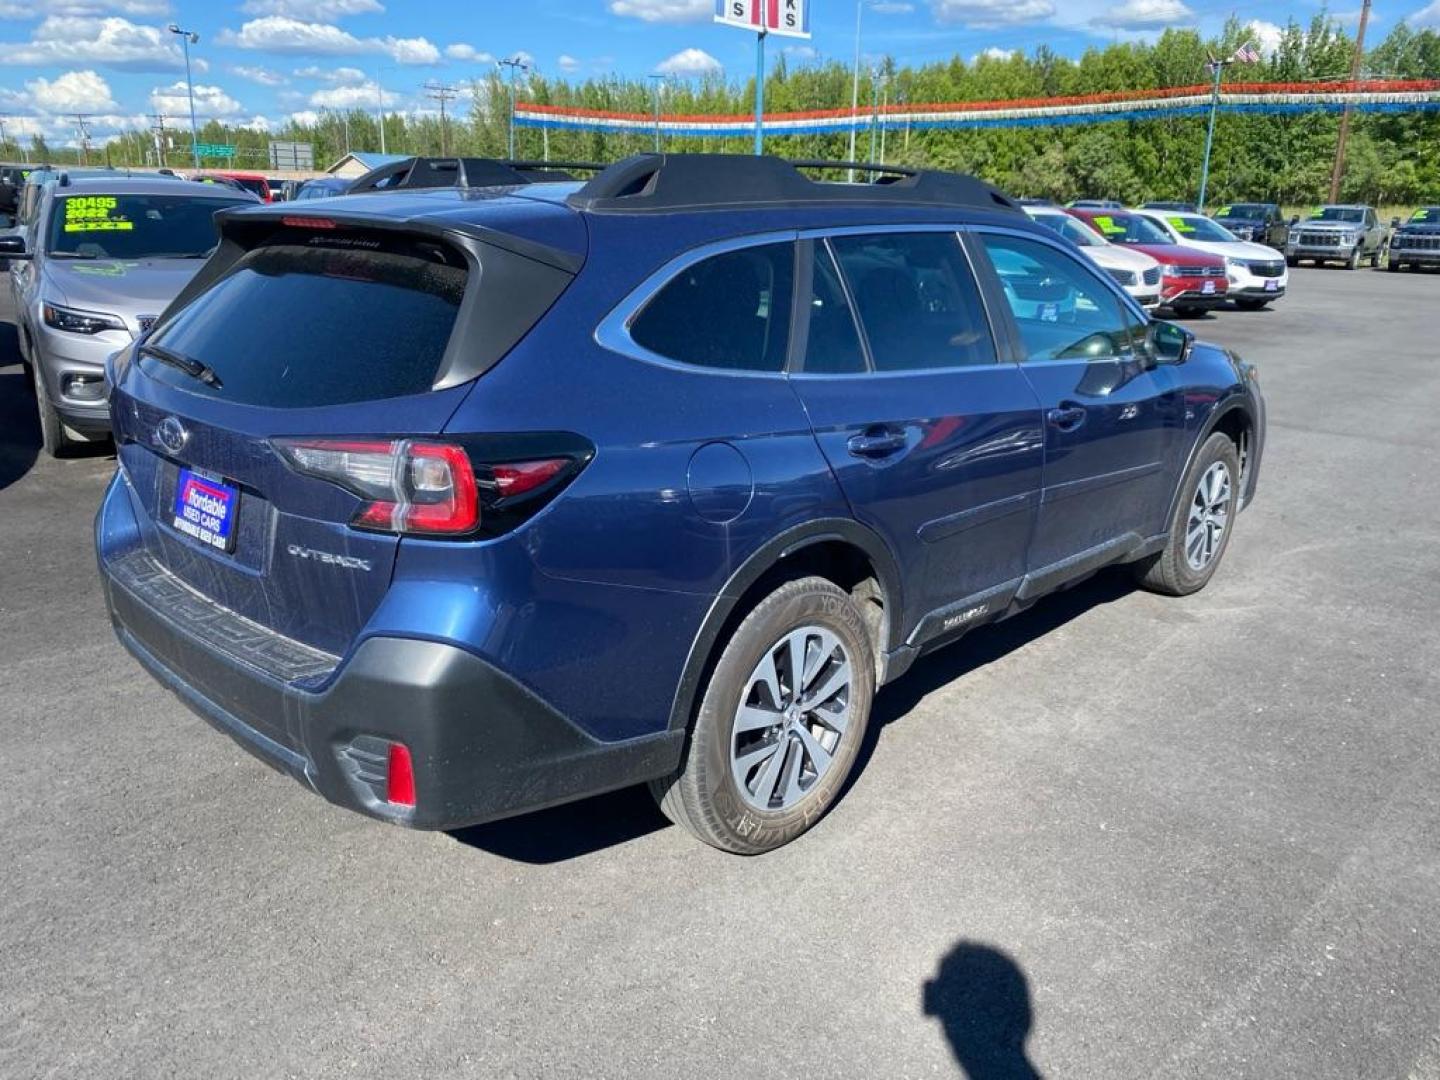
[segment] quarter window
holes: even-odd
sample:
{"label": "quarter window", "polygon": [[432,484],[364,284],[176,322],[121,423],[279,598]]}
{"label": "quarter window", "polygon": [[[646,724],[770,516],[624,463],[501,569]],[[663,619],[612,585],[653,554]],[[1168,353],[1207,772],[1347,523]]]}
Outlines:
{"label": "quarter window", "polygon": [[789,337],[794,274],[794,246],[790,243],[777,243],[724,253],[698,262],[681,271],[654,296],[631,325],[630,336],[640,346],[670,360],[702,367],[736,370],[780,372],[785,366]]}
{"label": "quarter window", "polygon": [[979,291],[956,235],[946,231],[834,237],[830,243],[856,304],[876,371],[924,370],[993,364],[997,357]]}
{"label": "quarter window", "polygon": [[1027,361],[1110,359],[1130,352],[1137,327],[1118,298],[1097,276],[1073,258],[1045,244],[1024,238],[987,234],[981,238],[999,278],[1022,339]]}
{"label": "quarter window", "polygon": [[815,247],[812,291],[810,297],[808,335],[805,349],[804,370],[809,373],[832,374],[845,374],[865,371],[866,363],[852,309],[829,251],[822,244]]}

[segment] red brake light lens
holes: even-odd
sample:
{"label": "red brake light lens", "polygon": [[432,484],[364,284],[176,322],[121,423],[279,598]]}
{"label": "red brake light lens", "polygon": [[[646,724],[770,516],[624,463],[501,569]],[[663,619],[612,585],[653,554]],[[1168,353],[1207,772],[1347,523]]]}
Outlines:
{"label": "red brake light lens", "polygon": [[293,216],[288,215],[282,217],[282,224],[288,227],[332,230],[338,227],[334,220],[316,217]]}
{"label": "red brake light lens", "polygon": [[412,807],[416,805],[416,792],[412,758],[408,747],[399,743],[390,743],[388,752],[386,782],[386,801],[393,804]]}

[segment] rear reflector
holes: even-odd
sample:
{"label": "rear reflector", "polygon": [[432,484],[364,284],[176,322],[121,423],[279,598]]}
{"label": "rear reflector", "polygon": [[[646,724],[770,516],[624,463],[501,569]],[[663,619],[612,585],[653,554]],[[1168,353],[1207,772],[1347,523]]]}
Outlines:
{"label": "rear reflector", "polygon": [[386,800],[393,804],[413,807],[416,803],[415,783],[412,759],[408,747],[399,743],[390,743],[388,754],[386,789]]}

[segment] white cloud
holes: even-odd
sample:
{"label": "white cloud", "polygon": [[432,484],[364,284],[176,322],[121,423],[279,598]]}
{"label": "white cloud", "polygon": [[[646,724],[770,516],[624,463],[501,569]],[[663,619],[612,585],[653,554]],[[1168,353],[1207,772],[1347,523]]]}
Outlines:
{"label": "white cloud", "polygon": [[119,107],[114,101],[110,87],[102,77],[92,70],[69,71],[51,80],[39,78],[26,82],[28,100],[33,110],[41,114],[66,113],[100,113],[117,111]]}
{"label": "white cloud", "polygon": [[1416,27],[1440,29],[1440,0],[1433,0],[1428,6],[1410,16],[1407,21]]}
{"label": "white cloud", "polygon": [[557,60],[557,65],[561,71],[568,73],[573,73],[579,70],[582,65],[580,60],[567,54],[561,54]]}
{"label": "white cloud", "polygon": [[453,60],[486,64],[494,63],[495,58],[491,53],[478,50],[472,45],[465,43],[454,43],[446,47],[444,51],[446,57]]}
{"label": "white cloud", "polygon": [[[373,110],[381,101],[381,90],[377,83],[370,81],[365,83],[341,85],[317,91],[310,96],[309,103],[314,108],[327,108],[345,111],[356,109]],[[386,91],[383,95],[385,108],[391,108],[401,100],[400,95]]]}
{"label": "white cloud", "polygon": [[1195,13],[1181,0],[1125,0],[1125,2],[1092,19],[1091,23],[1096,26],[1124,30],[1140,30],[1161,28],[1192,20]]}
{"label": "white cloud", "polygon": [[321,114],[315,109],[292,112],[287,119],[296,125],[313,127],[319,123],[321,119]]}
{"label": "white cloud", "polygon": [[714,6],[711,0],[611,0],[608,7],[611,13],[619,16],[637,18],[645,22],[678,24],[707,21],[713,18]]}
{"label": "white cloud", "polygon": [[425,65],[437,63],[440,58],[439,50],[425,38],[358,38],[337,26],[323,23],[303,21],[280,15],[271,15],[248,21],[237,31],[223,29],[217,37],[219,44],[246,49],[281,54],[312,55],[355,55],[371,53],[388,55],[400,64]]}
{"label": "white cloud", "polygon": [[383,12],[385,7],[377,0],[247,0],[239,7],[244,13],[262,16],[271,15],[284,16],[311,22],[331,22],[347,16]]}
{"label": "white cloud", "polygon": [[894,0],[878,0],[870,5],[870,9],[877,13],[886,15],[912,13],[915,9],[915,4],[906,2],[894,2]]}
{"label": "white cloud", "polygon": [[961,24],[974,28],[987,28],[1039,21],[1050,18],[1056,11],[1054,3],[1049,0],[931,0],[931,7],[936,21],[942,24]]}
{"label": "white cloud", "polygon": [[81,17],[97,17],[105,15],[116,15],[140,17],[163,16],[170,12],[169,0],[31,0],[23,6],[19,4],[9,5],[0,10],[0,19],[32,19],[50,15]]}
{"label": "white cloud", "polygon": [[271,130],[272,126],[272,122],[266,117],[260,114],[256,114],[246,121],[239,124],[239,126],[253,131],[262,132],[267,132]]}
{"label": "white cloud", "polygon": [[[86,62],[117,68],[141,71],[162,71],[183,68],[184,60],[178,40],[164,28],[138,25],[122,17],[92,18],[80,16],[53,15],[44,19],[34,30],[30,42],[0,43],[0,63],[37,66]],[[208,67],[200,57],[193,62],[196,70],[205,71]]]}
{"label": "white cloud", "polygon": [[972,56],[969,61],[973,65],[982,60],[1007,61],[1020,54],[1020,50],[1009,50],[994,46],[991,46]]}
{"label": "white cloud", "polygon": [[[231,117],[244,112],[243,106],[218,86],[194,84],[194,106],[197,116],[210,117]],[[185,81],[178,81],[171,85],[152,89],[149,100],[154,111],[174,115],[188,115],[190,104]]]}
{"label": "white cloud", "polygon": [[791,45],[784,47],[783,52],[788,56],[792,58],[803,62],[816,59],[819,55],[818,51],[810,45]]}
{"label": "white cloud", "polygon": [[[1278,50],[1284,35],[1284,29],[1275,23],[1257,19],[1252,19],[1246,25],[1252,42],[1263,55],[1269,56]],[[1440,0],[1435,1],[1440,5]]]}
{"label": "white cloud", "polygon": [[356,67],[342,66],[331,68],[313,65],[294,70],[295,77],[305,79],[315,79],[334,84],[351,84],[365,81],[368,77],[365,72]]}
{"label": "white cloud", "polygon": [[700,49],[691,47],[683,50],[669,57],[656,66],[656,72],[684,77],[702,76],[720,72],[724,66],[716,58]]}
{"label": "white cloud", "polygon": [[289,81],[281,72],[259,66],[233,65],[228,70],[233,74],[241,78],[259,85],[272,88],[284,85]]}

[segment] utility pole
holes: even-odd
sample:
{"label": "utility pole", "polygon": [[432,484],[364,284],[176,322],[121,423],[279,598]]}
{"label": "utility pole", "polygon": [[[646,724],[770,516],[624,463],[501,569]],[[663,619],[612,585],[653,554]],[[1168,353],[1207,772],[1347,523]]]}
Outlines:
{"label": "utility pole", "polygon": [[455,98],[458,92],[455,87],[438,83],[432,82],[426,84],[426,96],[439,103],[441,127],[441,156],[448,156],[448,135],[446,109],[447,103]]}
{"label": "utility pole", "polygon": [[198,149],[198,126],[196,120],[194,97],[194,90],[189,53],[189,45],[198,44],[199,38],[198,33],[182,29],[175,23],[170,23],[167,29],[172,33],[181,36],[185,56],[187,89],[189,104],[192,138],[192,152],[194,167],[198,171],[200,167],[200,157]]}
{"label": "utility pole", "polygon": [[[864,0],[857,0],[856,13],[851,113],[848,160],[855,161],[857,131],[861,52],[861,29]],[[855,172],[853,168],[849,170],[848,181],[853,182],[855,178]]]}
{"label": "utility pole", "polygon": [[514,161],[516,152],[515,147],[516,136],[515,127],[516,94],[515,79],[517,72],[522,71],[529,72],[529,65],[518,56],[499,60],[497,66],[509,68],[509,116],[508,139],[508,158]]}
{"label": "utility pole", "polygon": [[155,121],[151,129],[154,134],[154,139],[157,156],[158,167],[164,168],[168,166],[165,154],[167,134],[165,124],[168,117],[163,113],[151,114],[151,118]]}
{"label": "utility pole", "polygon": [[662,74],[651,74],[646,77],[652,82],[653,94],[654,136],[654,152],[659,153],[662,147],[661,138],[661,93],[662,85],[669,76]]}
{"label": "utility pole", "polygon": [[81,164],[87,164],[90,139],[87,122],[91,114],[73,113],[76,124],[76,130],[80,141],[81,157]]}
{"label": "utility pole", "polygon": [[382,155],[387,153],[385,125],[385,92],[383,86],[383,75],[389,66],[380,66],[377,70],[377,77],[376,81],[377,89],[378,117],[380,141],[380,151]]}
{"label": "utility pole", "polygon": [[[1352,111],[1348,104],[1342,110],[1329,194],[1329,202],[1334,203],[1339,201],[1345,165],[1345,158]],[[1364,44],[1367,26],[1371,8],[1371,0],[1363,0],[1350,74],[1350,83],[1355,83],[1359,78],[1364,56]]]}

